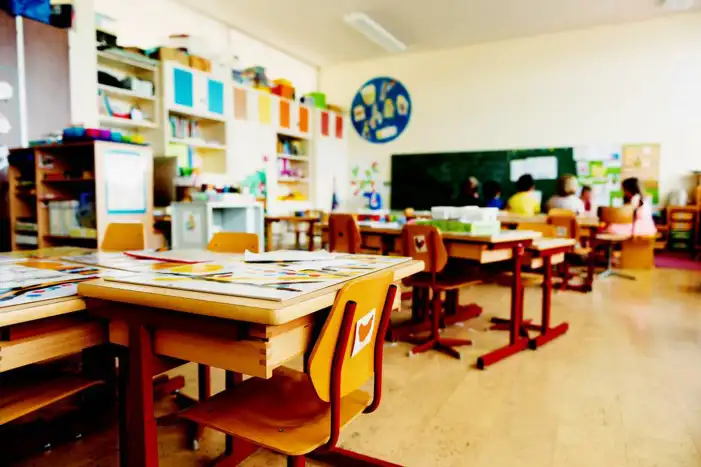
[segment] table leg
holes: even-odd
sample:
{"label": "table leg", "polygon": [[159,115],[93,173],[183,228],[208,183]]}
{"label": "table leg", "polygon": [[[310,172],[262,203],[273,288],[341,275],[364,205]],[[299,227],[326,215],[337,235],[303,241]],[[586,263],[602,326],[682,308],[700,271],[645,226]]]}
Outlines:
{"label": "table leg", "polygon": [[315,221],[311,221],[309,222],[308,223],[308,250],[310,251],[314,251],[314,233]]}
{"label": "table leg", "polygon": [[266,247],[266,251],[272,251],[273,249],[272,243],[273,239],[273,222],[266,219],[265,222]]}
{"label": "table leg", "polygon": [[477,361],[477,368],[482,369],[526,349],[529,341],[528,338],[522,336],[523,306],[523,287],[521,275],[521,270],[524,248],[521,244],[513,248],[513,277],[511,295],[511,319],[509,333],[509,344],[479,357]]}
{"label": "table leg", "polygon": [[534,350],[538,347],[547,343],[567,332],[569,326],[567,322],[562,323],[553,328],[550,327],[551,302],[552,294],[552,271],[551,256],[544,256],[544,278],[542,286],[542,311],[540,335],[533,339],[529,343],[529,347]]}
{"label": "table leg", "polygon": [[158,452],[156,422],[154,415],[154,408],[152,374],[152,342],[151,335],[145,327],[138,323],[129,323],[129,349],[125,352],[129,356],[121,362],[127,368],[120,368],[120,378],[127,378],[120,386],[126,391],[119,397],[124,398],[125,407],[120,406],[120,418],[125,418],[120,425],[120,435],[126,435],[124,439],[120,438],[120,446],[125,452],[120,454],[120,462],[122,467],[158,467]]}

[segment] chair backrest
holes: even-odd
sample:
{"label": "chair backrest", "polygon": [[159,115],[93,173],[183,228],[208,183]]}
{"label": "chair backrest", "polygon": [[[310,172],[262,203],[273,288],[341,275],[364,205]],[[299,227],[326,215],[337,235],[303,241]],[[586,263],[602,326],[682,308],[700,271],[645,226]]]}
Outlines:
{"label": "chair backrest", "polygon": [[361,239],[360,228],[354,216],[350,214],[331,214],[329,217],[329,249],[333,252],[341,252],[354,254],[360,252]]}
{"label": "chair backrest", "polygon": [[542,223],[519,223],[516,230],[529,231],[533,231],[541,233],[543,237],[550,238],[557,238],[557,231],[556,226]]}
{"label": "chair backrest", "polygon": [[259,253],[259,239],[258,235],[254,233],[232,232],[218,232],[214,234],[207,247],[208,251],[223,253],[243,253],[247,250],[254,253]]}
{"label": "chair backrest", "polygon": [[562,209],[551,209],[548,214],[548,223],[556,227],[556,237],[579,239],[580,231],[578,221],[575,213],[571,211]]}
{"label": "chair backrest", "polygon": [[601,222],[605,224],[634,224],[634,215],[635,209],[631,206],[624,206],[622,207],[599,207],[599,217]]}
{"label": "chair backrest", "polygon": [[111,251],[115,252],[119,251],[142,250],[145,248],[145,242],[144,227],[141,222],[135,222],[133,223],[111,223],[107,226],[100,248],[103,251]]}
{"label": "chair backrest", "polygon": [[435,274],[443,270],[447,264],[448,256],[441,232],[438,228],[428,225],[406,224],[403,228],[401,236],[402,240],[402,254],[424,262],[424,271]]}
{"label": "chair backrest", "polygon": [[[376,372],[381,376],[381,365],[382,347],[397,287],[392,285],[393,273],[389,272],[352,281],[344,286],[338,293],[333,305],[310,356],[308,364],[308,373],[319,399],[331,403],[335,385],[335,394],[341,398],[363,386]],[[379,361],[375,358],[379,355]]]}

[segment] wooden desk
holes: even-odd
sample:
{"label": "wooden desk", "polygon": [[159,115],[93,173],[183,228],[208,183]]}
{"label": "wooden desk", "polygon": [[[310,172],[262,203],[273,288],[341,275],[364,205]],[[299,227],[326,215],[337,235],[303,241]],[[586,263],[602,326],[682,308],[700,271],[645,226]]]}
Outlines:
{"label": "wooden desk", "polygon": [[[274,369],[310,350],[317,318],[324,319],[318,312],[332,305],[341,283],[285,301],[278,302],[114,282],[96,280],[80,284],[78,293],[91,299],[91,313],[110,321],[110,341],[127,347],[120,356],[120,376],[125,378],[126,409],[121,418],[120,457],[122,467],[150,467],[158,465],[156,426],[153,414],[153,396],[151,386],[152,369],[157,357],[172,357],[228,370],[232,375],[229,379],[232,385],[236,374],[245,374],[266,378],[270,377]],[[392,267],[395,282],[422,270],[423,262],[409,261]],[[247,456],[251,450],[234,448],[233,452],[244,452],[231,461],[231,465]]]}
{"label": "wooden desk", "polygon": [[[540,214],[533,216],[525,216],[503,211],[498,214],[498,220],[505,226],[509,228],[516,228],[519,224],[528,223],[548,223],[548,216],[545,214]],[[600,227],[600,222],[597,216],[577,216],[577,222],[580,228],[580,237],[591,237],[597,232]]]}
{"label": "wooden desk", "polygon": [[304,223],[308,223],[308,228],[307,232],[308,240],[308,251],[314,251],[314,233],[315,224],[321,221],[320,217],[316,216],[297,216],[291,215],[273,216],[267,215],[265,218],[266,246],[267,250],[271,252],[273,238],[272,225],[277,222]]}

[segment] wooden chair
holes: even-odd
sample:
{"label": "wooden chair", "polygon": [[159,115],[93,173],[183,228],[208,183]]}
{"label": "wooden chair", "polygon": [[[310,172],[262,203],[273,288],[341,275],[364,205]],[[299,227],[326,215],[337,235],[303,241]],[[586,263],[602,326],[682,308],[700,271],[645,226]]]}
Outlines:
{"label": "wooden chair", "polygon": [[613,224],[621,224],[630,225],[631,230],[631,234],[625,235],[602,233],[596,235],[595,240],[595,246],[601,245],[607,247],[607,266],[606,270],[599,274],[600,279],[611,276],[621,277],[629,280],[635,280],[637,279],[633,276],[619,272],[613,269],[613,265],[614,247],[623,243],[627,240],[634,236],[634,210],[632,206],[625,206],[621,207],[599,207],[599,217],[602,223],[607,226]]}
{"label": "wooden chair", "polygon": [[112,252],[117,252],[135,250],[143,250],[145,247],[145,240],[144,227],[141,222],[135,222],[133,223],[111,223],[107,226],[100,248],[101,251]]}
{"label": "wooden chair", "polygon": [[551,209],[548,214],[548,223],[556,228],[556,232],[555,237],[562,238],[570,238],[574,239],[578,242],[573,251],[565,255],[565,261],[561,264],[559,274],[562,280],[558,288],[565,289],[569,288],[570,281],[575,275],[571,274],[569,267],[572,264],[586,264],[587,260],[592,253],[592,249],[588,247],[583,247],[579,242],[582,234],[576,214],[572,211],[563,209]]}
{"label": "wooden chair", "polygon": [[331,214],[329,217],[328,229],[329,237],[329,248],[331,252],[343,252],[353,254],[359,253],[361,248],[361,235],[359,226],[354,216],[350,214]]}
{"label": "wooden chair", "polygon": [[[516,230],[527,231],[533,231],[541,233],[546,238],[556,238],[556,228],[552,225],[541,223],[519,223]],[[543,275],[539,273],[528,271],[521,272],[522,283],[524,287],[531,286],[538,286],[542,285],[543,279]],[[496,281],[500,285],[510,287],[513,281],[513,271],[505,271],[498,275]]]}
{"label": "wooden chair", "polygon": [[[338,294],[309,358],[305,373],[283,367],[275,370],[271,379],[251,378],[184,412],[182,417],[288,456],[287,465],[293,467],[305,466],[305,458],[320,460],[331,465],[356,465],[396,467],[398,465],[350,452],[337,447],[341,429],[362,413],[373,413],[380,404],[382,389],[383,340],[388,327],[391,307],[398,288],[391,284],[393,276],[391,272],[353,281],[345,285]],[[372,397],[360,388],[372,378],[374,382],[374,393]]]}
{"label": "wooden chair", "polygon": [[[293,228],[295,236],[295,248],[301,248],[301,235],[306,234],[309,238],[310,234],[309,229],[306,223],[294,223]],[[319,210],[308,210],[304,211],[304,216],[309,216],[318,217],[321,221],[324,215],[323,211]],[[315,224],[313,233],[308,240],[312,245],[314,242],[314,237],[321,234],[318,228],[319,224]]]}
{"label": "wooden chair", "polygon": [[220,253],[243,253],[247,250],[254,253],[259,253],[259,239],[258,235],[254,233],[232,232],[216,232],[213,236],[208,245],[207,250]]}
{"label": "wooden chair", "polygon": [[[481,281],[469,276],[453,274],[445,274],[444,270],[447,264],[448,256],[441,232],[435,226],[408,224],[402,229],[402,238],[403,254],[424,262],[424,272],[408,278],[404,283],[412,287],[426,290],[431,293],[429,313],[431,317],[430,333],[427,339],[413,339],[418,345],[409,352],[410,356],[433,349],[440,351],[459,359],[461,355],[454,347],[471,344],[471,340],[442,338],[440,334],[441,321],[443,310],[442,292],[456,291],[461,288]],[[455,293],[455,301],[458,293]]]}

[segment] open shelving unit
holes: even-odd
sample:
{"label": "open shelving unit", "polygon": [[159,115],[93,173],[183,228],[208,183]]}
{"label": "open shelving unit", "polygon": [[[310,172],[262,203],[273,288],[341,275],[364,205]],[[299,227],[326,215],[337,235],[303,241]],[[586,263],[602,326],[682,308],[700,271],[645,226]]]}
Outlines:
{"label": "open shelving unit", "polygon": [[[115,221],[142,221],[146,225],[152,225],[152,194],[153,166],[151,147],[99,141],[89,141],[14,149],[10,151],[8,175],[11,189],[10,212],[11,243],[13,250],[28,248],[32,249],[62,246],[76,246],[97,248],[108,224]],[[144,197],[147,208],[142,213],[116,211],[108,206],[108,186],[128,172],[132,176],[138,176],[138,172],[127,167],[124,174],[116,174],[109,164],[109,159],[126,154],[141,169],[146,184]]]}
{"label": "open shelving unit", "polygon": [[[160,129],[160,71],[159,62],[115,50],[97,51],[98,69],[98,92],[100,99],[100,110],[99,121],[101,126],[132,134],[142,134],[147,142],[153,138],[153,130]],[[102,82],[99,77],[99,72],[108,73],[114,78],[121,78],[122,87]],[[144,118],[136,119],[124,117],[124,109],[138,109],[142,114]],[[114,107],[118,107],[122,112],[115,112]],[[150,87],[143,82],[151,83]]]}

